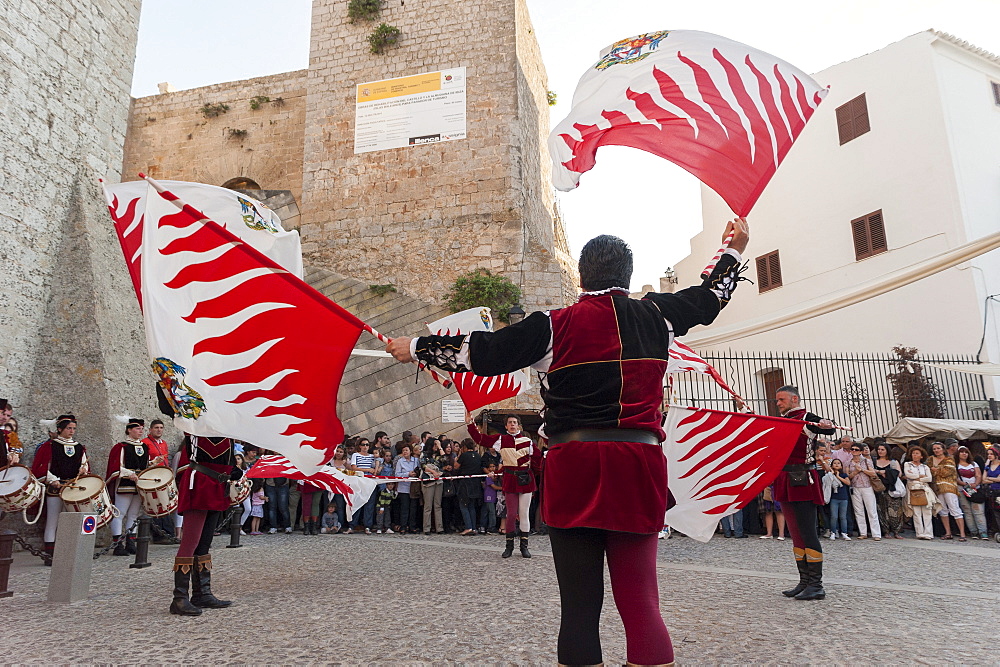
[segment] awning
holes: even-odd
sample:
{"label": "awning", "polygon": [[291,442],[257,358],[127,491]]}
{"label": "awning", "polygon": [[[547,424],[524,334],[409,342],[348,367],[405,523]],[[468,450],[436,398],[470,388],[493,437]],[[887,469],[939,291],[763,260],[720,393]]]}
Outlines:
{"label": "awning", "polygon": [[929,436],[940,438],[946,438],[951,437],[960,440],[966,440],[984,438],[991,436],[1000,436],[1000,420],[957,420],[922,418],[903,418],[884,436],[888,444],[904,444],[912,440],[916,440]]}
{"label": "awning", "polygon": [[1000,376],[1000,364],[993,363],[971,364],[946,364],[925,363],[924,365],[951,371],[973,374],[992,376]]}

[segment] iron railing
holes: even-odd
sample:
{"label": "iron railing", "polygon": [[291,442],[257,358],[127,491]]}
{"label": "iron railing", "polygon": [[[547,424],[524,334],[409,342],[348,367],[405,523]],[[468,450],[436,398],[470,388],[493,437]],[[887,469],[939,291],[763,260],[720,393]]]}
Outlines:
{"label": "iron railing", "polygon": [[[799,387],[803,405],[816,414],[829,418],[841,425],[853,427],[857,437],[881,435],[890,430],[899,420],[894,389],[887,376],[897,370],[897,357],[890,354],[871,354],[757,353],[728,351],[702,354],[703,358],[717,368],[736,393],[745,398],[751,409],[758,414],[767,414],[773,405],[773,391],[776,378]],[[954,355],[920,356],[916,361],[923,365],[922,372],[938,390],[938,401],[943,417],[949,419],[993,419],[982,376],[947,370],[926,364],[977,364],[975,357]],[[696,373],[679,373],[674,376],[675,400],[684,405],[726,410],[734,410],[733,398],[713,382],[707,375]]]}

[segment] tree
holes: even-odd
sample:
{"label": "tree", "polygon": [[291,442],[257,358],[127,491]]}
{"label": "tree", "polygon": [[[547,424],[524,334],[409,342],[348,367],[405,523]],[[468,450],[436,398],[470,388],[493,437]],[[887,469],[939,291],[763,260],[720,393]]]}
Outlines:
{"label": "tree", "polygon": [[918,349],[897,345],[891,349],[898,356],[894,363],[897,371],[886,375],[894,389],[897,411],[900,417],[944,418],[943,393],[940,388],[924,375],[921,364],[916,361]]}
{"label": "tree", "polygon": [[504,276],[492,274],[488,269],[479,268],[462,275],[456,279],[447,295],[448,305],[453,313],[475,307],[484,306],[490,307],[494,318],[508,323],[508,310],[519,302],[521,294],[517,285]]}

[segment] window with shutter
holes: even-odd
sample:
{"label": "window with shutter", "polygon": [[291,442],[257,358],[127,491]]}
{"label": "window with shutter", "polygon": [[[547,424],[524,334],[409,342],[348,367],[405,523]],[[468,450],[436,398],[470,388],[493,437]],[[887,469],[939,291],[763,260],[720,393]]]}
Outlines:
{"label": "window with shutter", "polygon": [[856,260],[861,260],[888,250],[882,212],[880,210],[851,221],[851,227],[856,253]]}
{"label": "window with shutter", "polygon": [[755,262],[757,271],[757,284],[760,293],[782,286],[782,280],[779,255],[777,250],[767,254],[756,258]]}
{"label": "window with shutter", "polygon": [[865,94],[864,93],[835,109],[836,113],[840,143],[842,145],[871,130]]}
{"label": "window with shutter", "polygon": [[994,99],[996,105],[1000,107],[1000,83],[996,82],[991,82]]}

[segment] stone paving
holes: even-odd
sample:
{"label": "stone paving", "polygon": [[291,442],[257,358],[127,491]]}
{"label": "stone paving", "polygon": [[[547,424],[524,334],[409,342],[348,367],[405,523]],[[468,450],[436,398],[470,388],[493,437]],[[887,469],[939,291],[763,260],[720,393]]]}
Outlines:
{"label": "stone paving", "polygon": [[[90,599],[67,606],[46,603],[48,570],[27,553],[16,554],[11,579],[12,598],[0,599],[0,615],[4,620],[2,663],[283,664],[554,664],[558,616],[558,595],[546,538],[532,537],[533,559],[500,560],[501,537],[280,535],[243,538],[244,548],[225,549],[226,537],[216,538],[214,592],[236,601],[230,610],[209,610],[196,619],[168,615],[173,547],[151,546],[151,568],[128,569],[129,559],[104,556],[95,563]],[[904,540],[825,542],[827,600],[809,603],[784,599],[778,592],[795,578],[790,541],[717,538],[704,545],[682,536],[659,542],[662,610],[674,640],[678,664],[995,664],[996,652],[989,640],[1000,598],[1000,583],[989,574],[1000,562],[1000,545],[990,542],[951,543]],[[625,663],[624,631],[608,595],[602,631],[606,665]]]}

